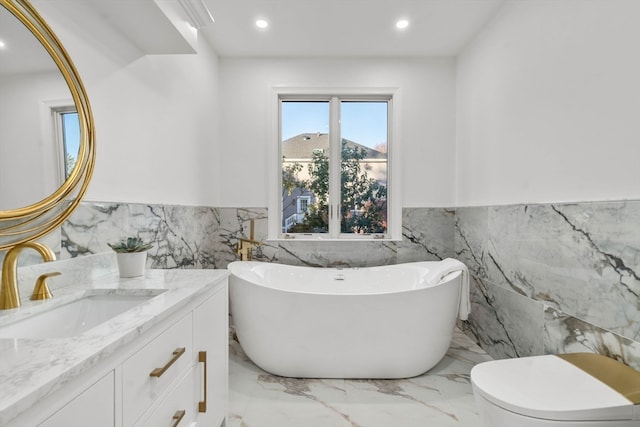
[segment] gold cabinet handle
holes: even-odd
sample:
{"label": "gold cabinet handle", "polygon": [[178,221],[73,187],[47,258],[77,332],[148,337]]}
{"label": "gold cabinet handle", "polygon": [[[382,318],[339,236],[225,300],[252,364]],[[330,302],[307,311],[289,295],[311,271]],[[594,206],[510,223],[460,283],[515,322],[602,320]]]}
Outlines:
{"label": "gold cabinet handle", "polygon": [[161,368],[155,368],[152,372],[151,370],[150,376],[155,377],[159,377],[163,375],[176,360],[185,353],[185,348],[183,347],[181,348],[177,348],[172,354],[172,358]]}
{"label": "gold cabinet handle", "polygon": [[207,356],[206,351],[200,351],[198,358],[199,363],[203,363],[204,365],[203,376],[204,392],[203,396],[204,400],[199,402],[198,403],[199,412],[206,412],[207,398]]}
{"label": "gold cabinet handle", "polygon": [[177,427],[180,422],[185,415],[185,410],[179,410],[173,415],[172,419],[174,422],[172,425],[172,427]]}

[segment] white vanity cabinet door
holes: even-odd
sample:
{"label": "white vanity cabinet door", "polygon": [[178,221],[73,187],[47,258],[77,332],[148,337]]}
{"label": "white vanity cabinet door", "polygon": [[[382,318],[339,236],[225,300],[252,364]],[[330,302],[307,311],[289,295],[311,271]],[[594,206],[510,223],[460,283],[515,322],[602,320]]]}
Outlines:
{"label": "white vanity cabinet door", "polygon": [[201,351],[206,352],[207,375],[206,382],[206,412],[197,412],[198,426],[217,427],[226,419],[227,412],[228,390],[228,289],[226,285],[206,300],[194,310],[194,356],[198,364],[194,370],[197,378],[195,382],[197,395],[200,401],[204,401],[204,363],[199,362],[198,356]]}
{"label": "white vanity cabinet door", "polygon": [[85,390],[50,417],[38,426],[40,427],[114,427],[115,423],[114,404],[114,374],[112,370],[111,372]]}
{"label": "white vanity cabinet door", "polygon": [[[192,312],[179,319],[179,320],[124,362],[122,366],[122,391],[123,427],[131,427],[153,404],[158,399],[171,387],[176,380],[180,377],[191,367],[193,338],[192,337]],[[150,376],[151,371],[163,368],[167,368],[160,376]]]}
{"label": "white vanity cabinet door", "polygon": [[159,404],[143,422],[135,427],[160,427],[164,426],[187,427],[191,427],[197,410],[195,403],[196,399],[194,395],[194,375],[193,370],[189,370],[179,383]]}

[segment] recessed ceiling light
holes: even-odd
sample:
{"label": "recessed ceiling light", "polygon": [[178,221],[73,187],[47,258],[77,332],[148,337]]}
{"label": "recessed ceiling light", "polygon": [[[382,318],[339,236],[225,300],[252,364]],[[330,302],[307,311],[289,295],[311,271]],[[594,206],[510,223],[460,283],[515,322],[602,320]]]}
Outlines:
{"label": "recessed ceiling light", "polygon": [[409,25],[409,21],[405,19],[401,19],[397,21],[395,25],[397,29],[406,29]]}
{"label": "recessed ceiling light", "polygon": [[267,28],[269,24],[268,23],[266,20],[262,19],[257,19],[259,20],[256,20],[255,24],[258,28],[263,29]]}
{"label": "recessed ceiling light", "polygon": [[0,40],[0,49],[2,49],[6,47],[6,45],[4,41]]}

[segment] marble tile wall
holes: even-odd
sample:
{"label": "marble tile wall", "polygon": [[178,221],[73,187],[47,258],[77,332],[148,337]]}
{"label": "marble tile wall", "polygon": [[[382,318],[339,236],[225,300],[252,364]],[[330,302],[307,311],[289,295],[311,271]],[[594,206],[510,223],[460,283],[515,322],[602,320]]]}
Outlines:
{"label": "marble tile wall", "polygon": [[151,268],[223,268],[237,257],[235,246],[239,238],[249,236],[250,220],[255,220],[255,238],[266,242],[256,250],[256,259],[287,264],[315,266],[366,266],[455,257],[465,262],[471,271],[473,308],[470,320],[458,325],[492,356],[498,358],[574,351],[593,351],[612,356],[640,370],[640,201],[549,204],[446,208],[407,208],[403,210],[403,241],[340,242],[267,241],[267,209],[224,208],[84,202],[61,229],[61,259],[109,251],[107,244],[131,233],[156,242],[147,262]]}
{"label": "marble tile wall", "polygon": [[136,235],[147,241],[155,241],[155,246],[149,251],[148,268],[214,268],[217,249],[215,236],[219,227],[219,216],[215,208],[159,205],[83,202],[61,227],[61,259],[110,251],[108,244],[131,235]]}
{"label": "marble tile wall", "polygon": [[596,352],[616,358],[640,371],[640,201],[524,205],[456,208],[455,240],[456,256],[468,266],[472,274],[472,313],[468,322],[461,326],[494,358],[578,351]]}
{"label": "marble tile wall", "polygon": [[[265,241],[264,245],[258,248],[255,259],[286,264],[319,267],[341,266],[350,267],[361,267],[427,260],[440,260],[454,255],[453,241],[453,231],[455,211],[446,209],[403,209],[403,237],[401,241],[347,241],[338,243],[326,241]],[[247,217],[259,218],[256,223],[256,238],[260,240],[266,239],[267,210],[253,211],[253,215],[241,215],[244,210],[228,209],[220,209],[222,221],[221,233],[224,243],[232,242],[239,236],[234,230],[236,215],[240,214],[241,227],[248,234],[249,227]],[[225,239],[225,235],[230,237]]]}
{"label": "marble tile wall", "polygon": [[255,239],[265,242],[255,251],[255,259],[288,264],[326,267],[338,265],[358,267],[423,260],[440,260],[454,255],[454,231],[455,211],[446,209],[405,209],[403,213],[403,240],[396,241],[341,242],[339,246],[332,242],[284,241],[266,241],[267,231],[267,209],[214,208],[155,205],[83,202],[70,218],[62,226],[61,259],[111,250],[107,244],[129,235],[138,235],[144,239],[155,241],[157,245],[149,251],[149,268],[225,268],[228,263],[238,259],[235,249],[238,239],[250,236],[250,221],[254,219]]}

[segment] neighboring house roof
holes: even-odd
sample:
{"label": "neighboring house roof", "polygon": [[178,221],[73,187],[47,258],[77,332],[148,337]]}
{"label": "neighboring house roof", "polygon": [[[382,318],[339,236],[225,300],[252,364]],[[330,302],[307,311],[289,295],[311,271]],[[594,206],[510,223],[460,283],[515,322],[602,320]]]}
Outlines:
{"label": "neighboring house roof", "polygon": [[[282,142],[282,156],[288,159],[311,159],[315,149],[321,149],[326,151],[329,147],[329,136],[325,133],[304,133],[288,139]],[[348,148],[358,148],[366,151],[365,159],[386,158],[387,154],[349,140],[343,138]]]}

